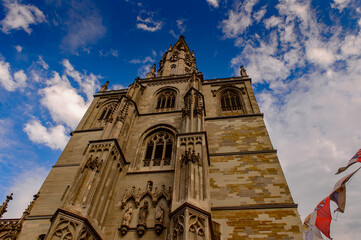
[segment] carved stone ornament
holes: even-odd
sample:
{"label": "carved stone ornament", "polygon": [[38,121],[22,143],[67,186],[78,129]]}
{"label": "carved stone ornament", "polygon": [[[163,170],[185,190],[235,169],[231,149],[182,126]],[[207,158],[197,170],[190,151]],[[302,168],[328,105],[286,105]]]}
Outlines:
{"label": "carved stone ornament", "polygon": [[146,78],[154,78],[156,75],[156,64],[153,64],[153,65],[150,70],[150,71],[146,76]]}
{"label": "carved stone ornament", "polygon": [[121,206],[123,208],[125,207],[127,202],[132,199],[134,200],[136,208],[138,208],[139,204],[140,204],[141,200],[148,196],[152,199],[153,206],[157,206],[156,205],[163,196],[167,202],[169,207],[171,202],[172,190],[170,186],[168,190],[167,190],[165,186],[166,185],[162,185],[161,190],[162,191],[158,192],[158,188],[156,186],[154,191],[152,191],[153,189],[148,184],[146,188],[143,192],[139,187],[137,194],[136,189],[134,185],[130,191],[126,189],[123,196]]}
{"label": "carved stone ornament", "polygon": [[196,154],[194,149],[192,152],[189,148],[188,152],[186,149],[184,156],[182,153],[181,162],[181,166],[182,166],[189,163],[190,162],[192,162],[194,164],[200,164],[200,156],[199,152],[198,154]]}
{"label": "carved stone ornament", "polygon": [[99,161],[98,157],[95,157],[94,160],[92,154],[87,161],[84,167],[83,172],[85,168],[88,168],[92,170],[97,170],[95,171],[99,172],[103,162],[103,160]]}
{"label": "carved stone ornament", "polygon": [[131,204],[129,204],[123,216],[122,222],[120,230],[121,234],[124,235],[127,233],[129,228],[130,222],[132,218],[133,214],[133,210]]}
{"label": "carved stone ornament", "polygon": [[145,200],[143,205],[140,209],[139,211],[138,218],[137,232],[140,238],[141,237],[144,235],[146,228],[146,221],[149,211],[149,205],[147,200]]}
{"label": "carved stone ornament", "polygon": [[13,199],[13,193],[10,193],[12,194],[7,196],[5,201],[3,203],[0,208],[0,218],[2,217],[5,212],[7,212],[7,208],[9,201]]}
{"label": "carved stone ornament", "polygon": [[240,76],[243,77],[248,77],[248,76],[245,69],[244,69],[242,65],[240,67]]}
{"label": "carved stone ornament", "polygon": [[163,231],[164,225],[164,208],[162,203],[161,203],[157,206],[155,216],[155,231],[158,235]]}

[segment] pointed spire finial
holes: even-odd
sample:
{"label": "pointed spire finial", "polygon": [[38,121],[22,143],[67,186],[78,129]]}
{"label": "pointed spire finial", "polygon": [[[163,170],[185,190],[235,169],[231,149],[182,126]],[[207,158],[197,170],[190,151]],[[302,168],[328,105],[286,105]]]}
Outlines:
{"label": "pointed spire finial", "polygon": [[156,75],[156,64],[153,64],[153,65],[150,70],[148,74],[147,73],[146,78],[154,78]]}
{"label": "pointed spire finial", "polygon": [[185,39],[184,35],[180,35],[179,39]]}
{"label": "pointed spire finial", "polygon": [[106,91],[108,88],[109,81],[106,81],[106,83],[102,85],[99,91],[99,92],[104,91]]}
{"label": "pointed spire finial", "polygon": [[0,208],[0,218],[2,218],[3,214],[7,212],[7,208],[9,201],[13,199],[13,193],[11,193],[11,195],[6,196],[7,199],[5,200]]}

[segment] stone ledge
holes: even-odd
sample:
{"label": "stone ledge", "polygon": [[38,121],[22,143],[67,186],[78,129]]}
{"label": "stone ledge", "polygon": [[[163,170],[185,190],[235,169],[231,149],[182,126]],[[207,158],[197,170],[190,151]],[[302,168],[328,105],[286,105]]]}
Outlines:
{"label": "stone ledge", "polygon": [[262,204],[258,205],[254,205],[236,206],[225,206],[215,207],[211,207],[211,211],[231,210],[246,210],[265,209],[271,209],[290,208],[298,208],[298,204]]}
{"label": "stone ledge", "polygon": [[277,150],[275,149],[270,149],[272,150],[267,150],[251,151],[235,152],[231,152],[217,153],[213,153],[209,154],[210,157],[217,156],[221,156],[238,155],[245,155],[256,154],[260,154],[277,153]]}
{"label": "stone ledge", "polygon": [[52,166],[52,168],[63,167],[67,167],[80,166],[80,163],[71,163],[67,164],[57,164]]}
{"label": "stone ledge", "polygon": [[251,117],[255,117],[259,116],[263,118],[264,114],[263,113],[259,113],[257,114],[245,114],[239,115],[225,116],[209,117],[205,118],[206,121],[213,120],[223,119],[234,118],[240,118]]}
{"label": "stone ledge", "polygon": [[102,131],[103,129],[103,127],[99,128],[88,129],[80,130],[75,130],[70,133],[70,134],[72,137],[74,133],[80,133],[87,132],[98,131]]}

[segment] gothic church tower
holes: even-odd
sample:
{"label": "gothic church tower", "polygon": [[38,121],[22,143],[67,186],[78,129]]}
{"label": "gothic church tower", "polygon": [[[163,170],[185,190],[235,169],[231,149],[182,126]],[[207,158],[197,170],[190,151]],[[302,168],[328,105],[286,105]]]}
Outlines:
{"label": "gothic church tower", "polygon": [[145,79],[137,78],[127,89],[107,90],[107,82],[99,91],[72,136],[41,188],[37,200],[33,202],[31,212],[23,220],[18,239],[23,240],[33,239],[116,240],[120,239],[169,240],[271,239],[278,240],[301,239],[301,222],[296,205],[293,201],[276,154],[269,137],[248,76],[242,67],[239,77],[205,80],[197,68],[195,55],[181,36],[174,46],[170,46],[160,61],[158,71],[154,65]]}

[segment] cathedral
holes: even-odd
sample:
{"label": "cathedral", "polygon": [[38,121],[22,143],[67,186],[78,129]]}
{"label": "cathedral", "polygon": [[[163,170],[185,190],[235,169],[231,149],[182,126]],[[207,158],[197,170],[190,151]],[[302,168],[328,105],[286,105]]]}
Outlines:
{"label": "cathedral", "polygon": [[[241,65],[239,76],[206,80],[197,68],[195,55],[182,37],[165,52],[159,63],[158,70],[154,64],[145,78],[138,78],[126,89],[108,90],[108,82],[101,87],[76,129],[71,134],[71,138],[37,194],[20,219],[0,219],[0,239],[38,240],[137,240],[225,240],[256,239],[279,240],[302,239],[301,221],[279,162],[276,149],[272,146],[263,118],[252,89],[251,79]],[[13,196],[9,196],[0,208],[0,216]]]}

